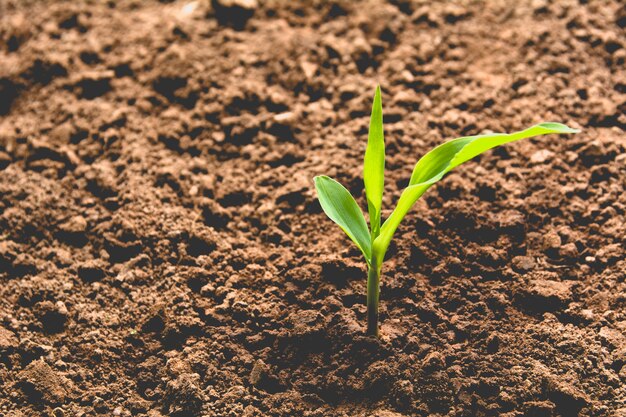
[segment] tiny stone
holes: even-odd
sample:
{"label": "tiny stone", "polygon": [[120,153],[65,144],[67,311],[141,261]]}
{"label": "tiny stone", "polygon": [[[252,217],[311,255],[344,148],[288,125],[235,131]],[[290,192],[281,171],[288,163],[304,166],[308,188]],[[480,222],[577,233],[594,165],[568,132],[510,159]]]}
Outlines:
{"label": "tiny stone", "polygon": [[300,63],[300,65],[307,79],[311,79],[315,74],[318,68],[317,64],[305,61]]}
{"label": "tiny stone", "polygon": [[293,112],[282,112],[284,113],[277,114],[273,117],[274,121],[281,123],[287,122],[291,122],[295,120],[295,113]]}
{"label": "tiny stone", "polygon": [[558,249],[560,248],[562,243],[561,238],[556,232],[549,232],[544,236],[543,241],[543,246],[544,250],[551,250]]}
{"label": "tiny stone", "polygon": [[435,370],[442,369],[445,365],[445,360],[443,356],[440,352],[434,351],[427,355],[424,359],[422,363],[424,367],[428,369]]}
{"label": "tiny stone", "polygon": [[57,126],[50,131],[49,136],[53,141],[61,143],[65,143],[69,142],[71,138],[75,131],[75,128],[69,123],[64,123]]}
{"label": "tiny stone", "polygon": [[260,359],[255,362],[250,374],[249,379],[250,384],[257,387],[264,377],[268,370],[267,365]]}
{"label": "tiny stone", "polygon": [[582,309],[580,313],[581,315],[585,320],[592,321],[594,320],[594,315],[593,310],[589,309]]}
{"label": "tiny stone", "polygon": [[554,155],[554,153],[546,149],[543,149],[536,152],[532,155],[530,159],[531,163],[537,164],[541,164],[552,158]]}
{"label": "tiny stone", "polygon": [[520,272],[529,271],[535,268],[536,263],[533,257],[527,256],[517,256],[512,259],[513,267]]}
{"label": "tiny stone", "polygon": [[578,255],[578,249],[574,243],[568,243],[564,245],[559,249],[559,253],[562,257],[567,258],[576,258]]}

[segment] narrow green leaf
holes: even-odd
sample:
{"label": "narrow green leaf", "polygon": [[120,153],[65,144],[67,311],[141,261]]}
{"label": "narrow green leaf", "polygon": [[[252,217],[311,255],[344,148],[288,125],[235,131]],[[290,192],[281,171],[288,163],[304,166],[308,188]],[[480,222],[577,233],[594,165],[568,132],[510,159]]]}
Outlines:
{"label": "narrow green leaf", "polygon": [[371,258],[371,239],[366,222],[361,210],[352,196],[346,188],[336,181],[326,176],[317,176],[314,179],[317,192],[320,203],[323,210],[330,219],[340,226],[343,230],[362,252],[369,265]]}
{"label": "narrow green leaf", "polygon": [[379,236],[380,228],[380,220],[384,183],[385,155],[382,106],[380,86],[377,86],[374,97],[370,121],[367,147],[365,154],[363,175],[368,207],[372,240]]}
{"label": "narrow green leaf", "polygon": [[525,130],[509,134],[496,133],[484,135],[471,136],[454,139],[436,147],[420,159],[414,169],[408,186],[402,193],[395,209],[382,226],[380,235],[375,239],[372,250],[375,257],[382,260],[395,231],[402,220],[414,204],[424,193],[428,188],[443,178],[445,174],[454,168],[488,150],[507,143],[534,136],[557,133],[575,133],[579,131],[558,123],[541,123]]}

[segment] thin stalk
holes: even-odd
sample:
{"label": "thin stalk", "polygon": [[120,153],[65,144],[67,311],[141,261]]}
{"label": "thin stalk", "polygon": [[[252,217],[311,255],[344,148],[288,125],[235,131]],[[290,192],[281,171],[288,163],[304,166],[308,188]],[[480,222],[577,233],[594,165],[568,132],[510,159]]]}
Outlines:
{"label": "thin stalk", "polygon": [[379,337],[379,327],[378,323],[379,319],[379,302],[380,284],[381,266],[377,264],[376,260],[373,258],[371,264],[368,270],[367,293],[367,334],[372,336]]}

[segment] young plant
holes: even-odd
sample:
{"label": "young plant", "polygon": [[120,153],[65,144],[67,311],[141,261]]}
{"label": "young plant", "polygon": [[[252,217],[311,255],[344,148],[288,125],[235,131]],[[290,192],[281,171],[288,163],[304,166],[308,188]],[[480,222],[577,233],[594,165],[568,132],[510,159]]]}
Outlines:
{"label": "young plant", "polygon": [[540,123],[522,131],[509,134],[495,133],[457,138],[444,143],[434,148],[420,159],[415,166],[407,186],[403,191],[394,210],[381,226],[381,209],[384,185],[385,151],[382,108],[380,86],[375,91],[370,121],[368,139],[364,160],[363,175],[370,223],[369,228],[361,210],[349,191],[338,182],[326,176],[318,176],[314,178],[315,185],[321,206],[326,215],[341,228],[362,252],[368,267],[367,296],[367,333],[378,337],[378,313],[380,281],[383,260],[394,233],[402,220],[414,204],[424,193],[427,189],[440,180],[452,169],[488,150],[507,143],[534,136],[549,134],[575,133],[579,131],[558,123]]}

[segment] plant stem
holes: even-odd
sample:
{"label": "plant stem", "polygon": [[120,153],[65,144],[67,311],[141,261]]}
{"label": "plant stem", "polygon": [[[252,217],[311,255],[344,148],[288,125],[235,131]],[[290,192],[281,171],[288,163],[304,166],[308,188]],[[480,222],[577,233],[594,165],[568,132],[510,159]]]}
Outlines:
{"label": "plant stem", "polygon": [[379,304],[380,282],[381,268],[373,258],[368,271],[367,292],[367,334],[372,336],[379,337],[378,315]]}

